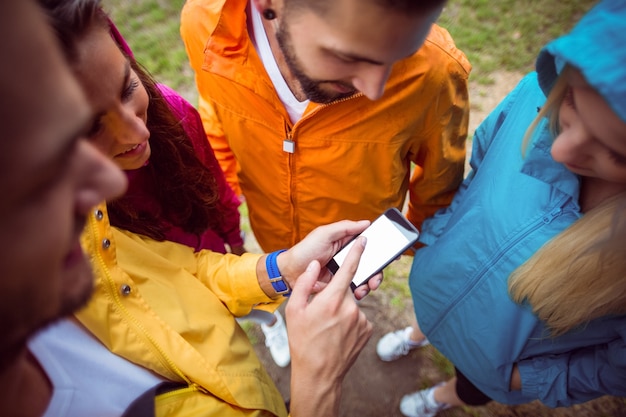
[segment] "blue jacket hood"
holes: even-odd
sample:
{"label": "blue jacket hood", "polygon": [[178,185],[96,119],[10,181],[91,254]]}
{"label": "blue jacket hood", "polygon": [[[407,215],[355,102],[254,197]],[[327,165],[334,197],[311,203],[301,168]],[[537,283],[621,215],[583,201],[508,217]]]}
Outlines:
{"label": "blue jacket hood", "polygon": [[605,0],[600,2],[589,11],[569,33],[547,44],[541,51],[536,61],[536,65],[540,86],[547,96],[558,75],[567,63],[581,71],[589,84],[600,93],[619,117],[626,122],[626,0]]}

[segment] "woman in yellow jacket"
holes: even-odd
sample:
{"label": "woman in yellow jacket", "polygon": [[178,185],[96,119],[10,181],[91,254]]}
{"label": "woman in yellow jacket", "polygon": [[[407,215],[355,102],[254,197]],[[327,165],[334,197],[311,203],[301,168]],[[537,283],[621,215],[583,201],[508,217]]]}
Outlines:
{"label": "woman in yellow jacket", "polygon": [[[171,242],[162,242],[111,227],[104,204],[93,211],[82,239],[96,275],[95,292],[87,307],[77,314],[71,328],[52,327],[32,344],[32,350],[46,370],[63,369],[55,375],[80,377],[83,383],[70,387],[72,394],[62,406],[54,398],[61,391],[53,378],[53,403],[45,416],[60,415],[123,415],[119,412],[103,413],[99,408],[122,401],[107,389],[108,378],[123,375],[129,390],[136,388],[129,381],[142,380],[156,395],[156,416],[283,416],[287,414],[284,402],[256,355],[247,337],[235,320],[260,304],[277,307],[293,287],[294,291],[286,310],[293,354],[292,371],[291,412],[296,416],[331,415],[337,414],[341,380],[371,334],[371,325],[356,305],[348,287],[364,245],[356,245],[351,258],[330,282],[330,272],[321,268],[342,245],[366,227],[369,222],[343,222],[319,228],[292,249],[264,255],[246,254],[239,256],[202,251],[195,253],[192,248]],[[136,75],[110,35],[108,21],[97,0],[55,1],[41,0],[49,8],[58,6],[56,17],[79,10],[76,25],[54,25],[91,105],[99,109],[109,109],[98,116],[90,136],[98,132],[104,118],[140,118],[132,112],[132,86],[136,81]],[[51,358],[37,352],[37,341],[65,343],[66,350]],[[379,277],[355,292],[358,299],[379,285]],[[127,400],[130,415],[137,416],[137,408]],[[93,360],[79,362],[87,350]],[[154,396],[148,396],[148,405],[155,405]],[[84,375],[88,369],[94,379]]]}
{"label": "woman in yellow jacket", "polygon": [[[272,303],[277,306],[286,299],[272,289],[266,269],[267,255],[246,254],[240,256],[203,251],[195,253],[188,247],[170,242],[159,242],[111,227],[103,205],[93,211],[83,236],[83,246],[90,255],[96,278],[95,293],[87,307],[76,315],[79,321],[112,352],[171,381],[182,383],[180,387],[156,397],[156,416],[283,416],[287,414],[283,400],[254,352],[247,336],[234,318],[245,315],[258,303]],[[295,284],[297,275],[305,269],[309,260],[316,258],[325,262],[351,236],[363,229],[368,222],[345,222],[319,228],[300,244],[278,256],[276,264],[294,290],[287,312],[291,348],[293,353],[291,399],[292,415],[309,416],[306,406],[313,415],[333,416],[340,398],[336,390],[343,376],[371,334],[371,325],[346,291],[354,269],[336,275],[331,283],[308,304],[307,300],[320,270],[317,262],[304,277],[305,282]]]}

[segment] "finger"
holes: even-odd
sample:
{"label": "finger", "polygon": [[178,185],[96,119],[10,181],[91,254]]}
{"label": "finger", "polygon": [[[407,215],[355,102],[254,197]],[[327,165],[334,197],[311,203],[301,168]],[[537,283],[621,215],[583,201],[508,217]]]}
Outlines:
{"label": "finger", "polygon": [[306,269],[298,278],[292,290],[287,308],[291,306],[298,307],[306,306],[310,295],[315,292],[314,288],[317,282],[320,271],[320,264],[315,260],[309,263]]}
{"label": "finger", "polygon": [[326,289],[327,284],[328,283],[324,282],[318,280],[314,285],[313,288],[313,294],[316,294],[324,290],[325,287]]}
{"label": "finger", "polygon": [[369,293],[370,291],[368,286],[367,285],[363,285],[354,290],[354,296],[357,300],[361,300],[366,297]]}
{"label": "finger", "polygon": [[354,292],[355,297],[359,300],[363,299],[366,296],[372,291],[378,289],[383,279],[383,274],[384,273],[380,272],[374,275],[365,283],[355,289]]}
{"label": "finger", "polygon": [[348,253],[342,265],[332,279],[327,288],[331,287],[339,291],[344,292],[349,286],[357,270],[360,259],[365,247],[367,239],[363,236],[359,236],[355,241]]}
{"label": "finger", "polygon": [[381,284],[384,278],[383,273],[384,272],[380,272],[372,277],[368,282],[367,284],[370,290],[377,290]]}

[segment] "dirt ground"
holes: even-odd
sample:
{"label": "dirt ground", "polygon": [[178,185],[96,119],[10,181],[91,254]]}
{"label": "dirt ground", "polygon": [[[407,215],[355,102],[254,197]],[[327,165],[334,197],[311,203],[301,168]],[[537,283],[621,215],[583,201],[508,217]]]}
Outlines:
{"label": "dirt ground", "polygon": [[[429,346],[413,351],[406,357],[394,362],[386,363],[379,360],[375,351],[376,343],[385,333],[406,326],[414,314],[409,296],[397,288],[405,286],[411,259],[404,257],[393,264],[393,277],[387,277],[380,290],[371,294],[360,302],[360,306],[374,325],[374,333],[344,381],[341,411],[341,416],[378,417],[401,417],[398,407],[401,397],[406,394],[432,385],[449,378],[449,369],[433,346]],[[447,410],[440,413],[439,417],[546,417],[626,417],[626,398],[604,397],[588,403],[568,408],[550,409],[537,402],[519,406],[507,406],[491,403],[483,407],[470,407]],[[470,134],[488,113],[518,82],[522,75],[510,73],[497,73],[493,75],[494,84],[486,86],[470,86],[471,109]],[[290,368],[280,368],[274,364],[264,344],[264,337],[258,325],[248,330],[257,352],[285,399],[289,399]],[[252,235],[246,243],[248,250],[255,251],[255,243]]]}

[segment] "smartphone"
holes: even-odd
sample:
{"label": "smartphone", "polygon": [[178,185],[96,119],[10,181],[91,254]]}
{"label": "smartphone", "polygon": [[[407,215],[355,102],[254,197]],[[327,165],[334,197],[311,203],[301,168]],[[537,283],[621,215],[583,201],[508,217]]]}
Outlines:
{"label": "smartphone", "polygon": [[[390,208],[370,224],[371,225],[358,236],[367,236],[367,242],[355,274],[351,283],[351,287],[353,291],[379,272],[416,242],[419,236],[419,232],[402,214],[397,208]],[[334,275],[341,266],[354,242],[354,238],[335,254],[331,260],[326,266]]]}

